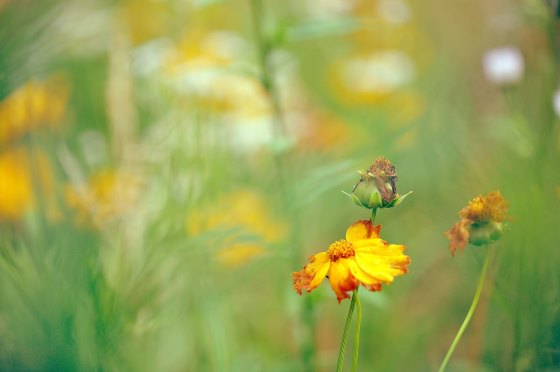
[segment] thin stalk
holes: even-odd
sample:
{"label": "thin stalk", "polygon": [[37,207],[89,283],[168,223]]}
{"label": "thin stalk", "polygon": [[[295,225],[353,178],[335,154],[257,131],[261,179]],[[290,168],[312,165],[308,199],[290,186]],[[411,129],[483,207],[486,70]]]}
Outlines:
{"label": "thin stalk", "polygon": [[343,334],[340,347],[336,371],[341,372],[343,368],[345,351],[351,320],[357,297],[357,289],[353,291],[353,295],[351,301],[347,317]]}
{"label": "thin stalk", "polygon": [[[274,75],[270,65],[270,56],[274,46],[266,36],[262,25],[265,18],[263,0],[249,0],[251,12],[260,75],[259,80],[269,99],[273,115],[271,122],[271,129],[275,139],[280,142],[286,140],[287,132],[280,100],[280,96],[275,82]],[[277,179],[282,201],[286,208],[287,219],[293,222],[292,238],[289,246],[296,247],[301,246],[302,236],[300,229],[300,216],[294,207],[292,190],[288,186],[287,180],[289,179],[290,171],[289,164],[286,163],[286,155],[282,152],[275,152],[274,158],[277,174]],[[300,346],[300,354],[305,371],[314,371],[315,347],[314,341],[315,327],[313,316],[313,303],[310,298],[306,298],[300,312],[301,321],[306,331]],[[294,267],[298,265],[302,258],[299,250],[291,250]]]}
{"label": "thin stalk", "polygon": [[269,60],[271,49],[270,43],[266,39],[262,29],[261,21],[264,17],[262,0],[251,0],[251,8],[253,20],[254,33],[258,50],[258,60],[261,74],[260,78],[261,84],[269,96],[272,107],[274,113],[273,128],[275,135],[282,138],[286,136],[286,131],[284,123],[282,110],[280,104],[279,96],[273,76],[272,72],[269,65]]}
{"label": "thin stalk", "polygon": [[376,213],[377,209],[375,208],[373,208],[372,211],[371,220],[372,224],[375,223]]}
{"label": "thin stalk", "polygon": [[301,315],[303,322],[306,326],[307,329],[305,341],[301,347],[301,356],[303,364],[307,371],[314,371],[314,357],[315,353],[314,346],[314,335],[315,323],[313,315],[313,302],[311,296],[306,296],[303,300],[303,314]]}
{"label": "thin stalk", "polygon": [[356,324],[355,338],[354,347],[354,357],[353,361],[352,372],[357,371],[359,352],[360,335],[361,319],[361,302],[359,298],[358,292],[359,286],[354,292],[354,296],[356,300],[356,315],[357,313]]}
{"label": "thin stalk", "polygon": [[479,300],[482,290],[490,258],[490,247],[488,247],[486,253],[485,259],[483,265],[478,281],[478,283],[474,297],[469,310],[463,322],[450,347],[438,371],[439,372],[443,372],[445,369],[455,349],[461,338],[471,319],[473,315]]}

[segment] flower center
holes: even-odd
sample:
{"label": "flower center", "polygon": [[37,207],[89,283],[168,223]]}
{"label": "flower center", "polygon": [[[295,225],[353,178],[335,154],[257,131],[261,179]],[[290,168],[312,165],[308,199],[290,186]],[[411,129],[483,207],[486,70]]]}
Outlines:
{"label": "flower center", "polygon": [[328,247],[327,254],[330,260],[334,262],[341,258],[348,258],[354,256],[355,254],[352,244],[346,240],[340,240],[333,243]]}

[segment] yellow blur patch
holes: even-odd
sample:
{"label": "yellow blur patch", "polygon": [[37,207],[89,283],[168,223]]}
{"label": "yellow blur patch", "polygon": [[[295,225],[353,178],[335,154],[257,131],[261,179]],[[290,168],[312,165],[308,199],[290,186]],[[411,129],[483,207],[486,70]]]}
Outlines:
{"label": "yellow blur patch", "polygon": [[35,207],[38,195],[43,200],[46,214],[51,221],[60,219],[60,211],[56,203],[56,199],[54,196],[54,180],[49,162],[45,154],[38,152],[30,153],[22,148],[17,148],[6,151],[0,154],[0,220],[17,221],[22,219],[24,215]]}
{"label": "yellow blur patch", "polygon": [[43,81],[36,80],[30,81],[23,85],[3,100],[0,104],[0,143],[5,143],[16,139],[26,133],[36,130],[41,127],[52,129],[58,128],[62,117],[65,111],[69,93],[69,89],[68,85],[64,79],[58,76],[54,76],[47,80]]}
{"label": "yellow blur patch", "polygon": [[98,226],[114,220],[121,217],[133,208],[139,197],[141,188],[141,181],[138,176],[129,172],[108,169],[99,172],[91,176],[86,185],[81,187],[74,185],[67,185],[65,192],[65,198],[68,205],[75,210],[78,223],[88,226]]}
{"label": "yellow blur patch", "polygon": [[249,190],[239,190],[217,200],[214,207],[209,207],[191,212],[187,217],[186,228],[189,235],[196,235],[216,229],[234,230],[222,244],[224,245],[216,257],[218,261],[228,266],[238,266],[264,254],[266,245],[279,241],[286,233],[285,225],[275,220],[271,215],[263,197],[255,191]]}
{"label": "yellow blur patch", "polygon": [[227,266],[234,267],[240,266],[252,260],[265,254],[266,253],[265,249],[261,246],[253,244],[232,244],[234,245],[221,249],[218,253],[216,257],[218,261]]}

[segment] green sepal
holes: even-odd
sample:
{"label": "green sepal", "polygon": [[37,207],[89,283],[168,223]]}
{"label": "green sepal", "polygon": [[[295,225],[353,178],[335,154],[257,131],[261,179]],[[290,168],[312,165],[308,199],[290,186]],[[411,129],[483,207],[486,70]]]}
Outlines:
{"label": "green sepal", "polygon": [[355,195],[344,192],[346,191],[341,190],[341,192],[349,197],[357,206],[367,208],[367,207],[363,205],[360,201]]}
{"label": "green sepal", "polygon": [[408,196],[414,192],[412,191],[411,191],[407,193],[394,199],[391,204],[392,204],[391,207],[397,206]]}
{"label": "green sepal", "polygon": [[381,196],[379,192],[373,192],[370,197],[369,204],[368,208],[370,209],[374,208],[371,206],[375,206],[375,208],[379,208],[382,207],[382,201]]}

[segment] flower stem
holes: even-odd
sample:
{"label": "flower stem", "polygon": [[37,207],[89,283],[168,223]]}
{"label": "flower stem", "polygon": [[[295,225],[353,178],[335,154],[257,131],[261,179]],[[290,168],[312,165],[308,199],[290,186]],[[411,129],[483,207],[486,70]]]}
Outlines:
{"label": "flower stem", "polygon": [[377,209],[375,208],[372,209],[372,213],[371,220],[372,224],[375,223],[376,213]]}
{"label": "flower stem", "polygon": [[473,315],[479,300],[482,290],[487,270],[490,257],[490,252],[491,248],[488,246],[482,269],[478,280],[478,284],[476,290],[472,303],[468,312],[463,322],[450,347],[438,371],[439,372],[443,372],[445,369],[455,349],[461,338],[471,319]]}
{"label": "flower stem", "polygon": [[360,332],[361,322],[361,304],[358,292],[359,286],[354,292],[354,296],[356,300],[356,316],[357,314],[356,323],[355,339],[354,346],[355,350],[354,351],[354,357],[353,361],[352,372],[354,372],[357,370],[359,353]]}
{"label": "flower stem", "polygon": [[[287,137],[287,131],[280,99],[280,93],[275,82],[274,71],[270,62],[271,54],[274,50],[274,42],[267,36],[263,26],[266,16],[264,0],[248,0],[251,12],[260,83],[267,95],[272,109],[271,131],[275,141],[284,141]],[[294,198],[288,179],[291,173],[291,168],[285,153],[276,151],[274,158],[277,173],[278,187],[280,191],[280,198],[285,206],[286,219],[292,222],[292,230],[290,246],[299,247],[302,243],[302,236],[299,228],[301,217],[290,201]],[[315,326],[313,316],[313,301],[307,297],[299,312],[300,320],[304,328],[303,335],[300,341],[300,353],[304,371],[315,371],[315,346],[314,342]],[[294,249],[291,252],[291,257],[294,263],[294,267],[298,265],[302,258],[300,250]]]}
{"label": "flower stem", "polygon": [[275,137],[280,138],[286,137],[286,131],[282,109],[281,109],[279,93],[277,89],[269,61],[270,55],[272,51],[272,46],[264,33],[261,21],[264,19],[264,14],[262,0],[251,0],[250,3],[253,20],[254,33],[256,41],[256,45],[258,54],[258,60],[260,71],[260,81],[262,86],[268,94],[274,115],[273,116],[272,127]]}
{"label": "flower stem", "polygon": [[339,353],[336,371],[341,372],[343,367],[344,361],[344,357],[345,349],[348,337],[348,333],[354,308],[356,303],[357,295],[357,290],[358,289],[354,290],[349,309],[342,338]]}

